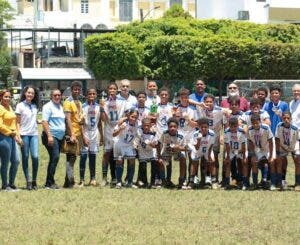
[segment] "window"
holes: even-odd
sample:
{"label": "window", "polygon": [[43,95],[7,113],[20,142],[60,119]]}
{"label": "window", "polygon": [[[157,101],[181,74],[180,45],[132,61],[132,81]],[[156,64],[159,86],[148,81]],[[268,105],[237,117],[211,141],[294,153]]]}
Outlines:
{"label": "window", "polygon": [[53,0],[44,0],[44,10],[47,11],[53,11]]}
{"label": "window", "polygon": [[170,0],[170,7],[171,7],[175,4],[182,6],[182,0]]}
{"label": "window", "polygon": [[266,0],[255,0],[258,2],[266,2]]}
{"label": "window", "polygon": [[81,13],[88,13],[89,11],[89,4],[88,0],[81,0]]}
{"label": "window", "polygon": [[132,0],[119,0],[119,17],[120,21],[131,21],[132,19],[132,10],[133,6],[132,4]]}
{"label": "window", "polygon": [[249,20],[249,11],[238,11],[238,20]]}

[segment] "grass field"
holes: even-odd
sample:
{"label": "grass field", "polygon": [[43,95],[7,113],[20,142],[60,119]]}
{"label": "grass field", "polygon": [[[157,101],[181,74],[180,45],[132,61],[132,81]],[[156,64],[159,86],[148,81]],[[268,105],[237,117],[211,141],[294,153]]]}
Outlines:
{"label": "grass field", "polygon": [[[300,238],[300,194],[293,191],[278,192],[262,191],[234,191],[212,190],[181,191],[164,189],[156,190],[115,189],[95,187],[85,187],[81,189],[61,189],[56,191],[43,189],[48,159],[45,148],[40,146],[40,165],[38,183],[40,187],[38,191],[0,192],[0,244],[122,244],[126,243],[139,244],[192,244],[196,243],[233,244],[242,243],[271,244],[299,244]],[[56,178],[59,185],[63,185],[65,170],[65,157],[62,153],[57,170]],[[18,187],[26,187],[22,169],[20,164],[16,183]],[[294,183],[293,173],[294,167],[290,163],[288,180],[290,184]],[[100,156],[97,160],[97,180],[100,181]],[[178,176],[178,165],[174,163],[174,183]],[[76,165],[76,177],[79,175],[78,159]]]}

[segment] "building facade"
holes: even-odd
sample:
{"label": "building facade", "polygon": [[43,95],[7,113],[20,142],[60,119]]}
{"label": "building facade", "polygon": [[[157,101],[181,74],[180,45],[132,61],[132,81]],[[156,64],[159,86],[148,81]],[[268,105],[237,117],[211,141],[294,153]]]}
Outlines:
{"label": "building facade", "polygon": [[212,19],[210,18],[219,19],[246,20],[257,23],[300,23],[300,0],[196,0],[196,17],[200,19]]}
{"label": "building facade", "polygon": [[117,25],[126,23],[137,20],[161,17],[166,10],[170,8],[173,4],[178,4],[180,5],[193,16],[195,16],[196,7],[195,0],[10,0],[11,5],[16,9],[17,15],[11,24],[16,28],[33,27],[44,28],[42,27],[72,28],[76,25],[77,28],[84,28],[111,29],[116,27]]}

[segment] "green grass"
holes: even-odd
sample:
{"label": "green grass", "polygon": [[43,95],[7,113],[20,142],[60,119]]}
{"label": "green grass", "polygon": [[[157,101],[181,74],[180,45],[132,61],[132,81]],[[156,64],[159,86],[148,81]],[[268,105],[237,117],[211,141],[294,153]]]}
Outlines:
{"label": "green grass", "polygon": [[[260,191],[248,191],[198,190],[194,191],[160,190],[144,190],[124,189],[120,190],[96,187],[85,187],[81,189],[62,189],[57,191],[43,190],[48,159],[45,148],[40,146],[40,165],[38,182],[40,190],[29,192],[25,190],[13,193],[0,192],[0,244],[98,244],[102,243],[117,244],[129,243],[138,244],[168,244],[215,243],[230,244],[234,243],[295,244],[299,243],[300,237],[300,194],[293,191],[280,192]],[[65,157],[62,153],[57,170],[56,178],[59,185],[63,185],[65,170]],[[16,184],[20,187],[26,187],[22,169],[20,164]],[[290,184],[293,184],[294,165],[290,163],[288,179]],[[100,156],[97,160],[97,180],[100,181]],[[174,164],[174,183],[178,175],[178,164]],[[76,165],[76,177],[79,175],[78,159]]]}

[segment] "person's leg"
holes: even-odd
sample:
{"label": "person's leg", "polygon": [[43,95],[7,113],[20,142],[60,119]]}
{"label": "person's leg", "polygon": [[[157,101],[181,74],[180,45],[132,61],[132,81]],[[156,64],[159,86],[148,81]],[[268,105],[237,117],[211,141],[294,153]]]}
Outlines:
{"label": "person's leg", "polygon": [[88,154],[88,152],[86,151],[81,151],[80,158],[80,184],[84,182],[85,172],[86,166],[86,162]]}
{"label": "person's leg", "polygon": [[57,165],[59,160],[60,154],[60,149],[61,141],[54,137],[53,138],[53,144],[50,148],[47,144],[46,146],[49,156],[49,162],[47,170],[46,186],[49,187],[50,187],[55,184],[55,180],[54,178],[56,170]]}
{"label": "person's leg", "polygon": [[148,183],[147,178],[147,162],[142,160],[143,161],[139,161],[139,171],[138,176],[139,174],[137,181],[141,181],[143,183],[143,187],[146,187]]}
{"label": "person's leg", "polygon": [[292,157],[294,158],[295,169],[295,190],[300,191],[300,155],[296,155]]}
{"label": "person's leg", "polygon": [[112,156],[112,151],[108,151],[104,149],[102,164],[102,179],[103,185],[106,185],[107,183],[107,178],[108,168],[110,160],[111,154]]}
{"label": "person's leg", "polygon": [[31,189],[30,177],[29,174],[28,167],[29,151],[30,145],[29,136],[21,136],[23,143],[23,145],[21,147],[22,163],[22,167],[25,178],[27,184],[27,188],[30,189]]}
{"label": "person's leg", "polygon": [[110,171],[111,177],[111,181],[114,183],[116,180],[116,161],[113,156],[114,155],[112,151],[111,154],[109,158]]}
{"label": "person's leg", "polygon": [[73,187],[74,183],[75,185],[74,174],[74,166],[76,159],[76,155],[67,153],[66,156],[66,175],[64,187]]}
{"label": "person's leg", "polygon": [[11,157],[12,143],[13,139],[4,135],[0,134],[0,149],[1,167],[1,173],[2,185],[2,189],[4,189],[8,186],[7,177],[7,170],[9,162]]}
{"label": "person's leg", "polygon": [[133,182],[133,180],[135,169],[135,159],[128,159],[127,162],[127,171],[128,185],[131,186]]}
{"label": "person's leg", "polygon": [[38,140],[38,136],[36,135],[34,136],[30,136],[30,150],[32,161],[32,187],[33,189],[37,189],[37,183],[36,183],[38,171],[39,163],[38,155],[39,151],[39,147],[38,144],[39,144]]}
{"label": "person's leg", "polygon": [[16,188],[14,184],[17,173],[18,167],[20,161],[18,148],[17,144],[15,140],[12,140],[11,151],[10,161],[11,163],[9,174],[9,183],[10,187],[15,188]]}
{"label": "person's leg", "polygon": [[89,166],[90,174],[90,178],[91,182],[93,180],[95,180],[96,170],[96,154],[94,153],[89,153]]}
{"label": "person's leg", "polygon": [[[232,165],[236,165],[236,157],[232,158],[234,159],[225,159],[223,163],[224,175],[225,175],[224,177],[223,186],[226,187],[224,188],[229,187],[230,183],[230,173],[234,173],[235,179],[236,181],[236,167],[234,168],[232,168]],[[234,172],[231,171],[234,169]]]}
{"label": "person's leg", "polygon": [[256,157],[252,157],[251,161],[252,169],[252,177],[254,188],[256,188],[258,184],[258,161]]}
{"label": "person's leg", "polygon": [[121,187],[122,180],[123,170],[124,161],[121,159],[120,159],[116,161],[116,173],[117,187]]}
{"label": "person's leg", "polygon": [[287,187],[286,184],[287,186],[286,177],[288,162],[286,157],[282,159],[282,179],[283,187]]}
{"label": "person's leg", "polygon": [[180,167],[179,165],[180,171],[179,182],[178,187],[181,188],[184,184],[186,177],[186,158],[185,156],[181,156],[179,159],[179,161]]}
{"label": "person's leg", "polygon": [[281,166],[281,158],[279,155],[274,161],[270,163],[270,179],[271,183],[270,190],[276,190],[277,176],[277,168],[280,164]]}

